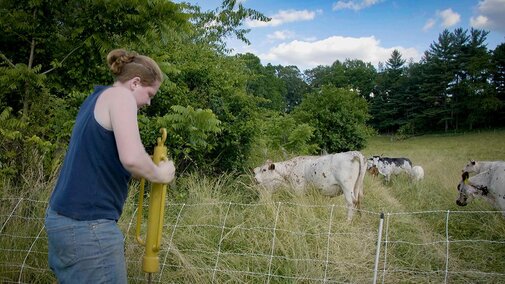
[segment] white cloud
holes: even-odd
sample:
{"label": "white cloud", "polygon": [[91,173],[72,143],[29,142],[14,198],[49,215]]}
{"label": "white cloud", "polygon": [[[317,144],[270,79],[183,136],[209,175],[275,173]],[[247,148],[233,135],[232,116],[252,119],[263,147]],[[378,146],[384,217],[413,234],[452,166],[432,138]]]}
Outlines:
{"label": "white cloud", "polygon": [[333,36],[322,40],[311,42],[296,40],[286,43],[280,44],[270,49],[268,53],[257,55],[264,63],[268,63],[286,65],[296,65],[302,70],[314,68],[319,65],[330,65],[337,60],[344,61],[347,59],[358,59],[365,62],[369,62],[376,66],[380,62],[384,62],[389,59],[393,50],[396,49],[400,51],[403,58],[408,60],[411,58],[417,61],[420,59],[420,54],[415,48],[393,47],[387,48],[380,46],[380,42],[373,36],[356,38],[336,36]]}
{"label": "white cloud", "polygon": [[322,13],[321,9],[317,11],[299,10],[281,10],[276,14],[270,17],[272,21],[265,22],[254,20],[250,20],[246,21],[246,26],[253,28],[260,27],[277,26],[281,25],[285,23],[302,21],[306,21],[313,20],[317,13]]}
{"label": "white cloud", "polygon": [[478,15],[480,16],[470,18],[470,22],[471,26],[477,28],[485,28],[490,25],[489,23],[489,19],[486,17],[482,15]]}
{"label": "white cloud", "polygon": [[455,25],[460,22],[460,20],[461,16],[457,13],[452,10],[450,8],[439,12],[437,12],[437,14],[441,19],[442,23],[442,27],[447,28]]}
{"label": "white cloud", "polygon": [[294,35],[293,31],[283,30],[281,31],[276,31],[273,33],[267,35],[267,38],[271,40],[286,40],[293,37]]}
{"label": "white cloud", "polygon": [[450,8],[449,8],[442,11],[436,11],[435,16],[435,18],[432,18],[428,19],[422,29],[425,32],[431,29],[436,25],[438,21],[442,21],[441,22],[440,26],[444,28],[448,28],[453,26],[459,23],[461,19],[461,15],[456,12],[455,12]]}
{"label": "white cloud", "polygon": [[429,30],[436,24],[436,20],[434,19],[428,19],[424,26],[422,30],[424,31],[428,31]]}
{"label": "white cloud", "polygon": [[357,11],[368,7],[376,4],[382,1],[383,0],[363,0],[359,1],[355,0],[351,0],[345,1],[341,0],[333,4],[332,8],[334,11],[337,10],[349,9]]}
{"label": "white cloud", "polygon": [[481,29],[490,29],[505,33],[505,0],[481,0],[478,5],[478,11],[480,14],[470,19],[470,23],[473,27]]}

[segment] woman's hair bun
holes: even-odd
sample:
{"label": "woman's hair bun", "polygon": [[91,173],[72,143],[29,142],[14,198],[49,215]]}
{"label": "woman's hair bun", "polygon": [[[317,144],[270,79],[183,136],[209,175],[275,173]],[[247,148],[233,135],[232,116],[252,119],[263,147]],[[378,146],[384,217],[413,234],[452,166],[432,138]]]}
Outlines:
{"label": "woman's hair bun", "polygon": [[124,65],[133,61],[137,55],[136,53],[132,52],[130,53],[123,49],[117,49],[110,51],[107,57],[107,62],[112,74],[116,75],[116,76],[121,74],[123,70]]}
{"label": "woman's hair bun", "polygon": [[107,56],[107,63],[112,74],[113,74],[114,80],[121,82],[125,82],[135,77],[139,77],[143,86],[152,86],[155,81],[162,83],[163,79],[163,74],[157,63],[150,57],[133,52],[126,51],[125,49],[113,49]]}

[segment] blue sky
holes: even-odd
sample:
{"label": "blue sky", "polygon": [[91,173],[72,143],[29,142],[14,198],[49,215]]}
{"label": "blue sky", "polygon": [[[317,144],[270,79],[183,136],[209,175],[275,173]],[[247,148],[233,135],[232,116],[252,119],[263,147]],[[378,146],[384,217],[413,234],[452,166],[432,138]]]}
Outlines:
{"label": "blue sky", "polygon": [[[339,0],[308,0],[302,1],[290,0],[241,0],[244,6],[261,12],[272,19],[270,23],[246,22],[244,27],[252,30],[246,37],[252,42],[249,46],[231,38],[228,43],[235,53],[251,52],[258,56],[264,64],[296,65],[302,70],[313,68],[319,65],[330,65],[336,60],[359,59],[377,66],[378,62],[385,62],[396,48],[402,53],[404,59],[418,61],[431,43],[436,42],[440,33],[445,29],[452,31],[456,28],[470,29],[472,27],[489,31],[487,42],[488,49],[493,49],[498,45],[505,42],[505,0]],[[221,0],[183,0],[201,7],[205,10],[219,8]]]}

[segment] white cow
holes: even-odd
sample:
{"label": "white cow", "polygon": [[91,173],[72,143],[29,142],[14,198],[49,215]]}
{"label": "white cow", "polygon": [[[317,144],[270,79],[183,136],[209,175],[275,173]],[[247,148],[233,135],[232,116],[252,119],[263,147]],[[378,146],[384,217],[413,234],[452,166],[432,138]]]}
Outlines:
{"label": "white cow", "polygon": [[415,166],[413,166],[410,173],[411,178],[415,181],[419,181],[423,179],[424,177],[424,170],[421,166],[417,165]]}
{"label": "white cow", "polygon": [[478,161],[472,160],[463,168],[462,172],[475,173],[477,174],[485,171],[496,165],[501,163],[505,163],[505,161]]}
{"label": "white cow", "polygon": [[390,181],[392,175],[397,175],[404,172],[410,175],[412,169],[412,165],[411,161],[407,158],[393,158],[377,156],[373,156],[372,158],[369,158],[367,162],[368,168],[370,168],[374,166],[377,167],[379,173],[385,177],[386,182]]}
{"label": "white cow", "polygon": [[331,154],[320,156],[304,156],[296,157],[290,160],[275,163],[268,161],[263,165],[254,169],[255,179],[258,183],[270,190],[273,190],[280,186],[290,186],[299,194],[303,194],[308,186],[313,186],[321,190],[321,193],[328,196],[335,196],[343,193],[348,207],[347,215],[347,219],[351,221],[354,208],[359,209],[363,196],[363,184],[366,168],[366,161],[363,155],[357,151],[350,151],[341,153]]}
{"label": "white cow", "polygon": [[493,206],[499,210],[504,211],[503,215],[505,218],[505,163],[497,163],[489,168],[489,169],[474,176],[470,177],[467,171],[462,174],[462,180],[458,185],[459,196],[455,203],[460,206],[465,206],[474,199],[472,198],[481,197],[485,199]]}

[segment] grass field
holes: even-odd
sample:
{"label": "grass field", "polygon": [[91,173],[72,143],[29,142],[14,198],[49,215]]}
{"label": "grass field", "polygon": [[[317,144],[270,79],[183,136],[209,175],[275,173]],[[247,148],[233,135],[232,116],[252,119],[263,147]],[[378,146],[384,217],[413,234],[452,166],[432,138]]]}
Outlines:
{"label": "grass field", "polygon": [[[327,198],[312,190],[305,196],[296,196],[286,189],[269,196],[252,184],[250,175],[209,177],[194,175],[182,177],[171,187],[165,217],[163,247],[159,254],[161,271],[152,275],[154,283],[369,283],[373,281],[380,213],[385,212],[377,279],[381,283],[502,283],[505,278],[505,218],[482,200],[477,200],[465,207],[458,207],[455,202],[462,168],[469,159],[484,160],[505,160],[505,130],[476,133],[421,136],[399,141],[385,136],[374,137],[363,151],[364,156],[379,155],[394,157],[409,157],[415,165],[421,165],[425,171],[425,180],[413,184],[406,176],[395,177],[388,185],[379,177],[365,176],[365,198],[361,214],[356,214],[352,223],[347,223],[343,197]],[[0,283],[53,283],[54,279],[47,266],[47,240],[42,226],[47,197],[53,185],[51,181],[26,185],[34,191],[23,199],[7,194],[16,191],[4,183],[0,208]],[[134,183],[123,215],[119,223],[125,235],[129,283],[145,283],[146,276],[141,270],[143,248],[135,242],[134,231],[138,184]]]}

